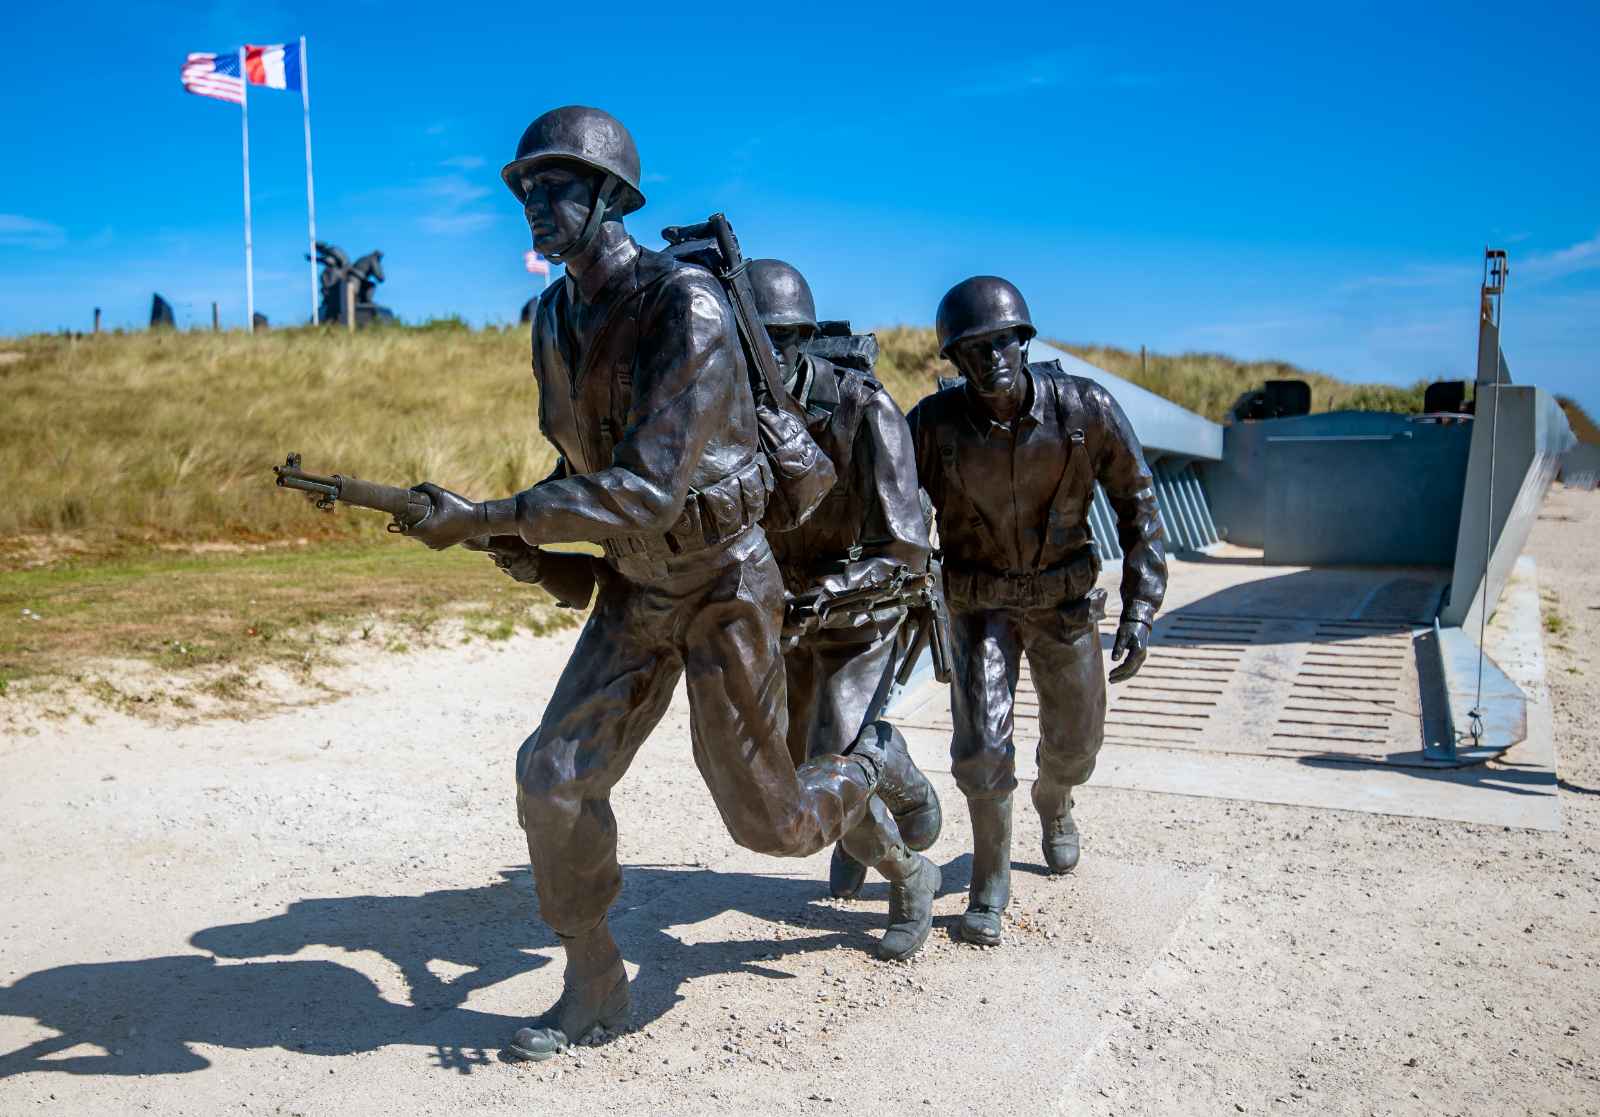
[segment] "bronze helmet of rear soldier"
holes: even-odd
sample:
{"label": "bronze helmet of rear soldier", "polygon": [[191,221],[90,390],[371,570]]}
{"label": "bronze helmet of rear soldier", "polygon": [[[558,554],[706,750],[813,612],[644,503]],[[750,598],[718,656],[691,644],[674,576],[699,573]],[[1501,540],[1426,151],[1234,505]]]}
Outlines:
{"label": "bronze helmet of rear soldier", "polygon": [[[819,327],[813,294],[802,273],[784,261],[760,258],[749,263],[752,291],[789,393],[805,414],[809,430],[834,464],[837,481],[821,506],[799,527],[769,536],[790,599],[800,602],[884,583],[899,567],[918,573],[926,569],[929,546],[910,433],[901,410],[883,386],[864,372],[806,351]],[[790,752],[797,766],[814,756],[844,752],[887,699],[900,655],[905,652],[905,607],[872,610],[865,616],[841,615],[814,631],[786,632],[784,659],[787,678]],[[906,798],[887,801],[903,839],[912,850],[927,850],[937,838],[942,824],[939,802],[930,783],[923,779],[903,789]],[[835,847],[830,870],[830,893],[838,899],[857,895],[868,869],[841,844]],[[893,957],[907,956],[922,944],[910,940],[894,943]],[[884,733],[900,734],[882,722]]]}
{"label": "bronze helmet of rear soldier", "polygon": [[886,801],[904,802],[923,781],[898,738],[871,726],[844,750],[793,763],[788,746],[788,715],[779,642],[785,607],[782,578],[760,521],[775,482],[759,440],[749,371],[728,296],[712,273],[637,244],[621,220],[643,205],[637,148],[623,124],[599,109],[571,106],[544,113],[527,128],[502,176],[524,210],[537,250],[566,266],[566,277],[542,294],[533,317],[533,372],[538,386],[540,428],[560,454],[552,475],[513,497],[479,502],[424,484],[434,509],[408,532],[433,548],[487,542],[518,580],[546,579],[544,544],[585,541],[602,545],[596,602],[536,730],[523,743],[516,762],[517,799],[543,918],[559,936],[567,962],[557,1005],[515,1033],[507,1054],[544,1060],[600,1028],[618,1028],[629,1016],[629,982],[607,918],[622,883],[610,793],[665,712],[680,677],[687,681],[694,758],[736,843],[776,856],[805,856],[839,842],[891,879],[897,916],[879,948],[925,940],[937,870],[902,841]]}
{"label": "bronze helmet of rear soldier", "polygon": [[1079,861],[1080,835],[1072,815],[1074,790],[1089,780],[1103,739],[1107,681],[1097,623],[1104,615],[1104,592],[1094,588],[1101,569],[1087,516],[1097,481],[1114,511],[1124,556],[1120,584],[1121,610],[1112,651],[1112,683],[1132,678],[1145,659],[1153,619],[1164,597],[1167,571],[1152,475],[1126,416],[1105,389],[1089,379],[1068,375],[1057,362],[1028,362],[1028,346],[1036,331],[1021,291],[1003,278],[977,275],[952,287],[938,306],[936,325],[941,354],[956,365],[965,378],[921,401],[909,415],[920,480],[935,506],[952,635],[952,773],[968,803],[974,842],[972,883],[958,932],[968,942],[991,946],[1001,940],[1001,917],[1010,897],[1012,794],[1016,786],[1013,714],[1021,660],[1026,655],[1039,703],[1038,775],[1030,795],[1042,822],[1042,853],[1050,873],[1069,872]]}

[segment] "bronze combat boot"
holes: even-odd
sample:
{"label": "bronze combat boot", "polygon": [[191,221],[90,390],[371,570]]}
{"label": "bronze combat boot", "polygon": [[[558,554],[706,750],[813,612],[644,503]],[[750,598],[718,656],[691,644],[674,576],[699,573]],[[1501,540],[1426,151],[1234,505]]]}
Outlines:
{"label": "bronze combat boot", "polygon": [[1038,809],[1043,829],[1042,851],[1049,873],[1062,874],[1070,871],[1077,865],[1080,855],[1080,834],[1071,813],[1073,802],[1070,791],[1063,794],[1041,792],[1042,784],[1036,782],[1033,791],[1034,806]]}
{"label": "bronze combat boot", "polygon": [[594,929],[577,937],[558,936],[567,955],[562,993],[556,1005],[517,1032],[505,1052],[508,1058],[535,1061],[550,1059],[571,1045],[582,1043],[598,1029],[616,1031],[626,1027],[630,1012],[629,987],[622,960],[605,920]]}
{"label": "bronze combat boot", "polygon": [[972,823],[974,847],[969,904],[958,925],[958,933],[963,940],[978,945],[998,945],[1001,940],[1001,914],[1009,902],[1011,846],[1011,796],[996,799],[968,800]]}
{"label": "bronze combat boot", "polygon": [[[942,830],[942,810],[935,789],[911,759],[904,737],[887,722],[879,721],[866,726],[852,752],[865,747],[884,758],[877,792],[894,819],[902,840],[912,851],[924,851],[934,844]],[[865,882],[866,866],[841,846],[835,846],[829,874],[830,896],[847,900],[857,895]]]}
{"label": "bronze combat boot", "polygon": [[923,946],[931,930],[932,903],[942,883],[942,875],[938,866],[924,856],[901,845],[875,867],[890,881],[889,926],[877,949],[879,957],[886,960],[902,960],[911,956]]}

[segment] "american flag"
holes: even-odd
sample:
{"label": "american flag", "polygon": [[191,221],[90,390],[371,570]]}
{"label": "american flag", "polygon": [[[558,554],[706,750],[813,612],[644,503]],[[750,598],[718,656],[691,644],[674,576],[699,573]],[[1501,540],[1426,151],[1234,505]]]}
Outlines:
{"label": "american flag", "polygon": [[244,82],[240,72],[240,60],[237,52],[223,54],[209,53],[189,53],[182,68],[180,77],[184,89],[192,93],[242,105],[244,97]]}
{"label": "american flag", "polygon": [[550,273],[550,268],[548,260],[535,250],[529,250],[525,255],[525,265],[528,272],[533,274],[542,275],[548,277]]}

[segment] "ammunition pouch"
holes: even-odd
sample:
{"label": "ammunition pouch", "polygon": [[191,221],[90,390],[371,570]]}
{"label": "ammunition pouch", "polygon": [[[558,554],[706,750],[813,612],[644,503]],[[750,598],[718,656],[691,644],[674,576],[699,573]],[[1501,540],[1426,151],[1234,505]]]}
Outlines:
{"label": "ammunition pouch", "polygon": [[637,581],[666,576],[666,561],[728,543],[762,520],[774,484],[772,471],[765,456],[759,454],[719,480],[698,489],[691,488],[678,521],[663,535],[614,537],[601,542],[607,560],[620,574]]}
{"label": "ammunition pouch", "polygon": [[979,568],[945,565],[944,572],[946,597],[951,608],[962,612],[1001,609],[1023,610],[1053,608],[1084,598],[1094,589],[1101,567],[1099,557],[1087,547],[1071,559],[1042,570],[1014,572],[995,572]]}

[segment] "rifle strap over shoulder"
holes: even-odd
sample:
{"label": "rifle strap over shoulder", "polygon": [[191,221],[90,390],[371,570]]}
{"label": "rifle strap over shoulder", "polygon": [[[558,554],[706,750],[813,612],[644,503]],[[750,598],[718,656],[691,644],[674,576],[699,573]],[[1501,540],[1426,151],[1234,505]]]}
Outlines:
{"label": "rifle strap over shoulder", "polygon": [[977,506],[966,491],[959,471],[957,433],[954,425],[941,415],[936,422],[935,431],[940,458],[944,493],[944,506],[955,520],[965,522],[970,530],[981,539],[985,548],[992,554],[998,555],[1003,553]]}
{"label": "rifle strap over shoulder", "polygon": [[1083,517],[1093,494],[1094,477],[1086,441],[1082,396],[1076,381],[1055,362],[1053,371],[1036,375],[1036,381],[1046,378],[1051,384],[1054,395],[1058,426],[1067,438],[1066,459],[1048,514],[1047,538],[1053,545],[1064,545],[1075,521]]}

